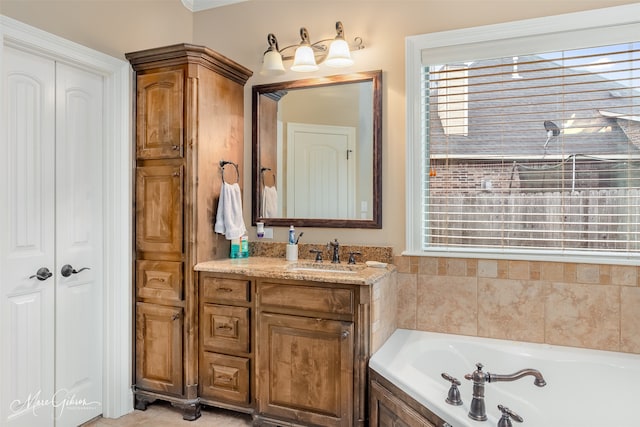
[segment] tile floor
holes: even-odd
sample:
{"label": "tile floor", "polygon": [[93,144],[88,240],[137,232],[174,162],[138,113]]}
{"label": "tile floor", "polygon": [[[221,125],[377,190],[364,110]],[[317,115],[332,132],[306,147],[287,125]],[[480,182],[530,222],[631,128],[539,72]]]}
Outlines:
{"label": "tile floor", "polygon": [[203,407],[201,411],[202,414],[200,418],[194,421],[186,421],[182,419],[182,412],[178,409],[165,402],[158,401],[148,406],[147,411],[141,411],[137,410],[118,419],[109,419],[99,418],[82,425],[82,427],[105,427],[109,426],[128,427],[173,427],[177,426],[188,427],[242,427],[251,426],[251,416],[246,414],[237,413],[217,408],[207,407]]}

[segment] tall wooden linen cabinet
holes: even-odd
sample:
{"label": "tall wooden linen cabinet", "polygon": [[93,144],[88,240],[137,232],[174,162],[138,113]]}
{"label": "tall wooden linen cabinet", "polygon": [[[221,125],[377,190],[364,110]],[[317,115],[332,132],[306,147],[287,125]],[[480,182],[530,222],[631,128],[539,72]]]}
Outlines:
{"label": "tall wooden linen cabinet", "polygon": [[[136,408],[143,410],[156,399],[165,400],[183,409],[183,419],[192,420],[200,416],[198,392],[198,295],[193,268],[197,262],[228,256],[229,242],[214,233],[213,229],[222,180],[220,160],[233,161],[242,171],[244,115],[244,86],[253,72],[204,46],[180,44],[125,54],[136,74],[136,141],[135,218],[135,376],[133,388]],[[235,179],[235,174],[224,173],[227,181]]]}

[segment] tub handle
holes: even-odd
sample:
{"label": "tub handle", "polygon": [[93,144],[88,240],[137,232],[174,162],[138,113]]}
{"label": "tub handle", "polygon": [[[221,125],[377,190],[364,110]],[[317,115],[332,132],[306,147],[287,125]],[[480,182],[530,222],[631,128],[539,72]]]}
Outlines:
{"label": "tub handle", "polygon": [[447,373],[441,373],[442,378],[450,382],[451,386],[448,392],[447,398],[445,399],[446,403],[456,406],[459,406],[463,404],[458,387],[462,384],[458,379],[452,376]]}
{"label": "tub handle", "polygon": [[496,407],[502,412],[502,417],[498,423],[498,427],[512,427],[511,419],[519,423],[523,422],[523,418],[508,408],[500,404]]}
{"label": "tub handle", "polygon": [[461,385],[461,383],[457,378],[453,377],[447,373],[442,373],[441,375],[443,379],[447,380],[448,381],[457,386]]}

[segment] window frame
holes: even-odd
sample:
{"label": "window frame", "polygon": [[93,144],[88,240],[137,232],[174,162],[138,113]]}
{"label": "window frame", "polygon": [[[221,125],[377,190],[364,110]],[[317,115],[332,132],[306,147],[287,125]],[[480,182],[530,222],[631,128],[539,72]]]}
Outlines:
{"label": "window frame", "polygon": [[495,248],[433,247],[422,249],[422,243],[424,210],[423,197],[423,160],[426,153],[422,139],[423,113],[421,109],[422,101],[423,52],[427,51],[437,57],[439,62],[458,61],[463,62],[472,58],[465,56],[470,52],[487,52],[484,59],[501,56],[507,56],[539,51],[548,46],[554,46],[553,50],[581,48],[633,40],[640,32],[640,3],[512,22],[411,36],[405,39],[406,125],[406,249],[404,255],[461,257],[524,260],[558,261],[561,255],[565,261],[635,265],[639,262],[637,253],[596,251],[590,252],[566,250],[501,249]]}

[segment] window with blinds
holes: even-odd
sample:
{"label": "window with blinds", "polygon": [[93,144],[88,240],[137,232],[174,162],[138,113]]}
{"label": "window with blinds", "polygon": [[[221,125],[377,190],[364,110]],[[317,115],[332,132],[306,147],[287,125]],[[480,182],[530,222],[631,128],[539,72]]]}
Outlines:
{"label": "window with blinds", "polygon": [[422,77],[422,113],[423,175],[422,248],[435,247],[560,249],[629,252],[640,252],[640,41],[599,46],[514,56],[511,49],[509,56],[424,65]]}

